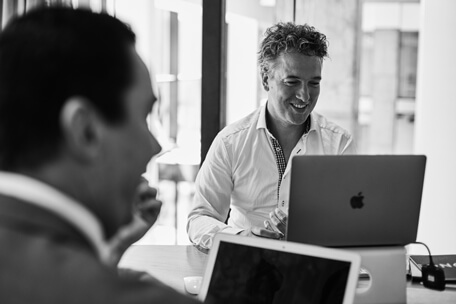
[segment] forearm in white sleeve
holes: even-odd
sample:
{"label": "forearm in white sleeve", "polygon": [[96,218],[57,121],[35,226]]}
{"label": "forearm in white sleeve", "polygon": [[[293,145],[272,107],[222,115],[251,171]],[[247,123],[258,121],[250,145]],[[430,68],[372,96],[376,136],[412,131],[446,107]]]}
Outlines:
{"label": "forearm in white sleeve", "polygon": [[195,183],[195,193],[193,201],[193,207],[188,217],[187,228],[189,239],[197,246],[206,249],[211,248],[214,235],[219,232],[235,234],[243,230],[233,228],[225,224],[230,208],[231,193],[233,188],[233,184],[231,170],[231,163],[230,156],[225,145],[220,136],[217,136],[209,150],[203,165],[198,173]]}

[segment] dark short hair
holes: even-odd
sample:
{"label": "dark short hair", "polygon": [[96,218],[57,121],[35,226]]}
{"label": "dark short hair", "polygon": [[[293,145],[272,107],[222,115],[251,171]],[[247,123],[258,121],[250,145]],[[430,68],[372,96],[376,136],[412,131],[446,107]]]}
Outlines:
{"label": "dark short hair", "polygon": [[306,24],[300,25],[290,22],[284,23],[280,22],[271,27],[266,30],[264,39],[261,44],[258,60],[260,71],[262,75],[269,73],[271,61],[274,61],[280,54],[290,52],[297,52],[309,56],[316,56],[322,59],[328,56],[327,50],[328,44],[325,35],[319,32],[313,27]]}
{"label": "dark short hair", "polygon": [[59,7],[42,7],[11,20],[0,35],[0,170],[15,170],[19,168],[28,168],[42,164],[56,156],[61,139],[61,130],[59,126],[59,117],[62,106],[70,97],[84,97],[109,124],[121,123],[124,118],[124,93],[131,83],[133,75],[130,49],[135,45],[135,35],[128,26],[117,19],[104,13],[95,13],[88,10]]}

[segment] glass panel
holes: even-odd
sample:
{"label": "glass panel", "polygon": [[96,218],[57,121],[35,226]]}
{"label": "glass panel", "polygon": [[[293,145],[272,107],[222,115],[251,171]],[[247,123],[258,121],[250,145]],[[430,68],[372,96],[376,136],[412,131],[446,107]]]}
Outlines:
{"label": "glass panel", "polygon": [[[418,47],[420,3],[405,3],[391,1],[390,3],[371,2],[363,3],[363,17],[361,38],[360,81],[360,94],[358,122],[359,126],[358,143],[358,153],[375,154],[383,151],[376,135],[372,130],[372,118],[376,110],[374,93],[382,88],[377,84],[382,81],[379,71],[374,72],[375,62],[379,61],[383,63],[381,72],[396,70],[396,83],[397,91],[395,99],[386,102],[394,102],[393,112],[388,114],[382,113],[386,129],[393,123],[393,131],[390,135],[389,148],[389,153],[396,154],[406,154],[413,153],[414,139],[414,125]],[[387,40],[382,41],[376,33],[395,30],[399,35],[398,45],[385,46],[390,48],[397,48],[397,63],[388,66],[382,61],[385,55],[378,46],[384,46]],[[385,102],[380,99],[380,103]]]}
{"label": "glass panel", "polygon": [[229,0],[226,5],[227,39],[227,97],[226,122],[229,124],[249,114],[253,111],[266,100],[266,94],[262,87],[257,62],[257,55],[260,41],[262,40],[264,31],[274,23],[275,6],[273,1],[250,0],[249,2],[241,0]]}
{"label": "glass panel", "polygon": [[137,35],[137,51],[155,76],[158,86],[159,102],[150,115],[149,124],[163,146],[163,153],[149,163],[146,175],[152,186],[158,187],[159,197],[163,204],[160,216],[157,222],[138,244],[189,244],[185,229],[187,215],[190,207],[193,193],[193,183],[199,166],[200,150],[201,90],[202,7],[201,0],[138,0],[134,1],[124,0],[108,1],[107,10],[130,25]]}

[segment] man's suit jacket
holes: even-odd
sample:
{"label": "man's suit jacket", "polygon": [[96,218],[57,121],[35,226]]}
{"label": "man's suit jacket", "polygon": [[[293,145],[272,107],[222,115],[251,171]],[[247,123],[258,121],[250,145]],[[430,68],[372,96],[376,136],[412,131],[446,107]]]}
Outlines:
{"label": "man's suit jacket", "polygon": [[127,303],[131,304],[142,303],[195,303],[195,301],[158,282],[154,283],[140,282],[132,279],[122,278],[117,275],[117,271],[101,264],[88,241],[71,225],[53,213],[25,202],[12,198],[0,195],[0,304],[62,304],[67,303],[82,304]]}

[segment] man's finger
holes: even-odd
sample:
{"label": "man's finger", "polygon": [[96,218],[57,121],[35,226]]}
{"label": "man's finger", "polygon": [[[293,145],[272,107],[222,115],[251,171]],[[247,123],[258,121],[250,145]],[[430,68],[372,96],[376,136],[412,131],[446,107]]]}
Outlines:
{"label": "man's finger", "polygon": [[275,239],[279,239],[282,237],[280,232],[272,231],[264,228],[258,227],[252,227],[251,231],[253,235],[260,237]]}
{"label": "man's finger", "polygon": [[275,213],[273,212],[272,212],[268,215],[270,215],[270,219],[272,223],[272,227],[273,227],[275,231],[280,231],[280,233],[285,234],[286,232],[287,227],[286,224],[279,220]]}
{"label": "man's finger", "polygon": [[274,212],[270,212],[269,216],[271,220],[273,225],[278,226],[281,224],[283,223],[277,218],[277,217]]}
{"label": "man's finger", "polygon": [[276,226],[272,224],[267,220],[265,220],[264,223],[264,225],[267,230],[274,231],[278,233],[279,233],[281,239],[282,238],[284,237],[284,235],[280,229]]}
{"label": "man's finger", "polygon": [[142,200],[155,199],[157,196],[157,189],[152,187],[149,187],[148,184],[142,183],[138,186],[138,192],[140,200]]}
{"label": "man's finger", "polygon": [[271,224],[268,220],[265,220],[264,223],[264,227],[269,230],[274,231],[274,229]]}
{"label": "man's finger", "polygon": [[146,220],[149,225],[153,225],[157,219],[160,213],[162,205],[162,202],[158,200],[152,199],[137,206],[137,210],[140,216],[145,220]]}
{"label": "man's finger", "polygon": [[287,221],[287,216],[281,209],[277,208],[274,211],[275,214],[280,221],[286,225]]}
{"label": "man's finger", "polygon": [[150,199],[142,203],[138,206],[138,210],[145,211],[160,211],[162,206],[162,202],[159,200],[154,199]]}

